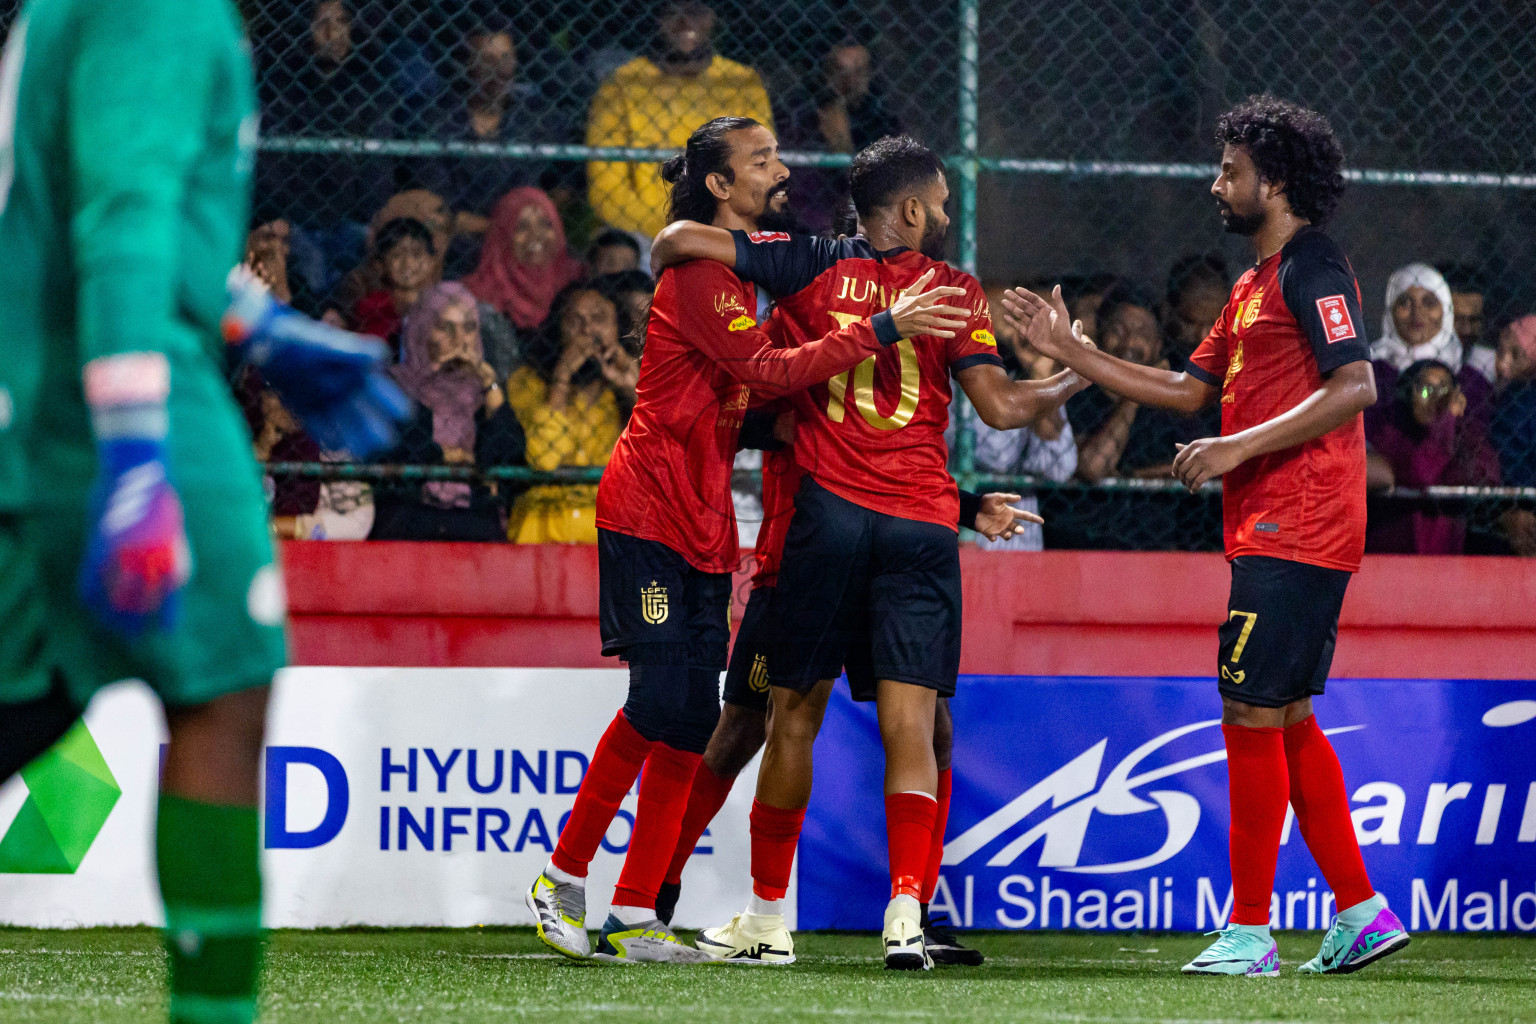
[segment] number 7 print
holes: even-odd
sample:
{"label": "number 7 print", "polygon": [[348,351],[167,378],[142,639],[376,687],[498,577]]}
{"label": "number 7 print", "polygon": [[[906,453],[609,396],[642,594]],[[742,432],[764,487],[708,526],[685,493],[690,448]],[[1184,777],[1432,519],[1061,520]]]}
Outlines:
{"label": "number 7 print", "polygon": [[1238,664],[1258,618],[1258,613],[1233,610],[1229,615],[1229,622],[1234,618],[1241,617],[1245,620],[1230,660],[1234,664]]}

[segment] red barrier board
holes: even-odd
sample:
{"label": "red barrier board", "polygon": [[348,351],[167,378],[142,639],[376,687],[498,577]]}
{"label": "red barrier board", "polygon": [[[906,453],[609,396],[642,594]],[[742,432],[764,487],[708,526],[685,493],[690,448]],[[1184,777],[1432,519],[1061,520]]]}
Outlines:
{"label": "red barrier board", "polygon": [[[618,664],[599,656],[597,556],[593,547],[389,542],[293,542],[283,545],[296,665],[403,666],[601,667]],[[1088,552],[984,552],[962,548],[965,613],[963,673],[1046,675],[1211,675],[1216,651],[1216,626],[1225,618],[1229,568],[1217,554]],[[1506,679],[1536,677],[1536,562],[1510,558],[1369,555],[1346,596],[1333,672],[1334,677]],[[744,572],[735,580],[737,617],[750,585]]]}

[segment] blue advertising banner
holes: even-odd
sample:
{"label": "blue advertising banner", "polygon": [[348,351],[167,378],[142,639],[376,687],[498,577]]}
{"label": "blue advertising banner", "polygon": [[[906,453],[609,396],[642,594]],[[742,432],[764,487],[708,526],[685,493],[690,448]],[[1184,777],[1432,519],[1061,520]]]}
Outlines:
{"label": "blue advertising banner", "polygon": [[[1227,848],[1227,768],[1219,722],[1219,699],[1210,679],[965,676],[951,705],[955,722],[954,783],[943,870],[932,908],[965,928],[1210,930],[1224,925],[1232,909]],[[1536,932],[1536,681],[1343,680],[1317,701],[1318,718],[1338,753],[1353,803],[1353,820],[1373,882],[1412,930]],[[882,793],[883,756],[873,706],[855,704],[839,684],[817,744],[814,793],[799,846],[799,928],[879,929],[889,889]],[[1286,818],[1270,922],[1280,928],[1324,928],[1337,908],[1292,816]]]}

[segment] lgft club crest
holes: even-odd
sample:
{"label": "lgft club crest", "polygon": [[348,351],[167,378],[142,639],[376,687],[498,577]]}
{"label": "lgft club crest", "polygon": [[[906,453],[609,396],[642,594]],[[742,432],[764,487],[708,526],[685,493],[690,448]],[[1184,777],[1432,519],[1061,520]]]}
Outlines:
{"label": "lgft club crest", "polygon": [[666,586],[658,585],[653,579],[649,587],[641,587],[641,609],[644,620],[650,625],[658,625],[666,621],[669,613],[668,594]]}

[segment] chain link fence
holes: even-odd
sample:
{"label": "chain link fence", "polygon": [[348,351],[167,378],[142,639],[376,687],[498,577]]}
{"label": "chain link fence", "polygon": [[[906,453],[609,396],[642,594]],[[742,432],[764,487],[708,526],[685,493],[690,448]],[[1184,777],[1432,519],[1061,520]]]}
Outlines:
{"label": "chain link fence", "polygon": [[[263,123],[250,261],[301,310],[386,337],[405,363],[433,344],[462,345],[462,374],[499,387],[465,415],[421,418],[378,463],[353,466],[315,448],[254,379],[236,381],[272,479],[279,528],[302,535],[573,541],[590,536],[594,484],[626,416],[636,350],[624,337],[649,296],[645,250],[665,215],[657,164],[709,116],[746,113],[774,126],[790,164],[796,210],[814,231],[836,229],[850,154],[882,135],[905,130],[947,156],[955,200],[952,257],[996,294],[1008,285],[1063,283],[1075,313],[1117,355],[1177,366],[1204,334],[1251,255],[1244,240],[1224,235],[1208,187],[1215,174],[1214,120],[1237,99],[1266,89],[1324,111],[1343,141],[1351,186],[1331,227],[1360,276],[1370,339],[1399,338],[1395,361],[1378,364],[1382,405],[1370,412],[1372,549],[1536,554],[1536,319],[1536,225],[1536,34],[1521,27],[1530,12],[1507,0],[1303,0],[1268,6],[1225,0],[1062,0],[1056,4],[715,0],[694,2],[241,0],[257,63]],[[1219,430],[1214,413],[1182,419],[1090,389],[1058,415],[1006,436],[987,430],[957,401],[952,468],[966,485],[1024,490],[1049,522],[1018,543],[1051,547],[1216,550],[1221,546],[1219,486],[1191,496],[1167,477],[1174,444]],[[1053,369],[1000,329],[1012,373],[1043,376]],[[737,507],[751,537],[754,461],[743,458]],[[1406,372],[1411,354],[1433,352],[1445,365]]]}

